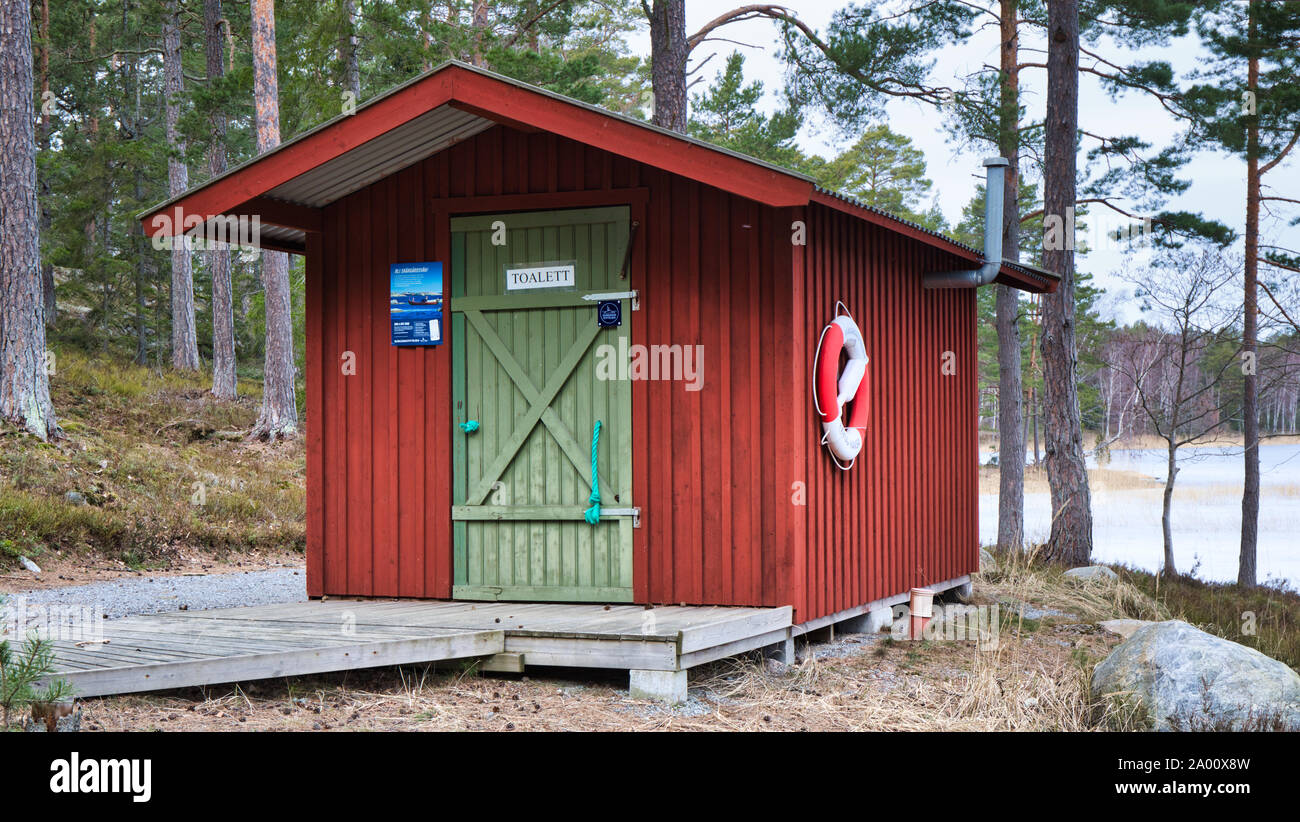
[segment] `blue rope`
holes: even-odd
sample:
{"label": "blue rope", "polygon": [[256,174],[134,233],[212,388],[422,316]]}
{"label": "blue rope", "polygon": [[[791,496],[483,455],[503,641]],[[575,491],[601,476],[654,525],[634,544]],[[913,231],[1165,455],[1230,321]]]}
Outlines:
{"label": "blue rope", "polygon": [[462,423],[458,423],[458,425],[464,433],[471,434],[477,431],[481,424],[476,420],[470,420]]}
{"label": "blue rope", "polygon": [[599,420],[594,423],[591,451],[591,492],[588,501],[594,504],[584,512],[584,519],[593,526],[599,524],[601,513],[601,498],[599,490],[598,467],[598,443],[602,424]]}

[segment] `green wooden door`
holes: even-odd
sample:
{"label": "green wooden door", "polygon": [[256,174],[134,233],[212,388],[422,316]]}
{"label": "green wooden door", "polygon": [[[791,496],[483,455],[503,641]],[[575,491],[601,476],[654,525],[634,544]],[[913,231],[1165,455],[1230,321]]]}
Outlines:
{"label": "green wooden door", "polygon": [[[452,222],[451,327],[453,354],[453,421],[477,420],[481,427],[470,435],[453,428],[454,597],[461,599],[618,602],[632,600],[632,446],[630,381],[600,378],[610,373],[596,364],[628,349],[633,300],[622,296],[622,327],[599,328],[595,295],[628,295],[628,281],[619,277],[628,240],[629,209],[622,207],[453,218]],[[518,285],[520,268],[564,269],[573,265],[573,286],[507,290],[507,275]],[[592,431],[597,419],[602,423],[597,452],[603,516],[595,526],[585,521],[582,514],[590,505]]]}

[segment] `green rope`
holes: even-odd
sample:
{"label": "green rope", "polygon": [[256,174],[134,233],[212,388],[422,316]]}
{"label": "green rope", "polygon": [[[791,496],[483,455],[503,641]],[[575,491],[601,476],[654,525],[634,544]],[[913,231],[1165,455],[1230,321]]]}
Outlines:
{"label": "green rope", "polygon": [[469,434],[475,433],[479,429],[480,425],[477,420],[470,420],[462,423],[458,423],[458,425],[464,433]]}
{"label": "green rope", "polygon": [[591,451],[591,463],[592,469],[591,492],[588,501],[594,504],[584,512],[584,519],[593,526],[599,524],[601,513],[601,498],[599,490],[598,465],[598,443],[602,424],[599,420],[594,423]]}

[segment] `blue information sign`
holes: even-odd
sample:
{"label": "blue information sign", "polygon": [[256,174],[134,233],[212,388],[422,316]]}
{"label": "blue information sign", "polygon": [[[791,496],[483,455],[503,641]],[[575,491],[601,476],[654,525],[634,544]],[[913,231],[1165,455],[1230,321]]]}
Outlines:
{"label": "blue information sign", "polygon": [[442,342],[442,314],[443,290],[441,261],[420,263],[395,263],[390,266],[390,311],[392,344],[398,346],[424,346],[437,345]]}
{"label": "blue information sign", "polygon": [[600,327],[617,327],[621,325],[621,302],[617,300],[604,300],[598,302],[598,322]]}

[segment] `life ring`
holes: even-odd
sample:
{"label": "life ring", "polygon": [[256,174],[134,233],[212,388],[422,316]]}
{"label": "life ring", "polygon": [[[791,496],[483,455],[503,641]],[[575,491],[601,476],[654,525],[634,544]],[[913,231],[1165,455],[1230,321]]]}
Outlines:
{"label": "life ring", "polygon": [[[856,323],[845,309],[845,313],[837,315],[821,334],[815,361],[813,390],[815,407],[821,418],[823,433],[822,443],[828,447],[838,467],[848,471],[862,449],[870,412],[869,393],[867,386],[867,369],[869,361],[862,335]],[[847,354],[848,361],[842,373],[838,370],[841,352]],[[844,407],[852,401],[852,407],[847,424],[844,419]],[[837,313],[844,304],[837,303]]]}

